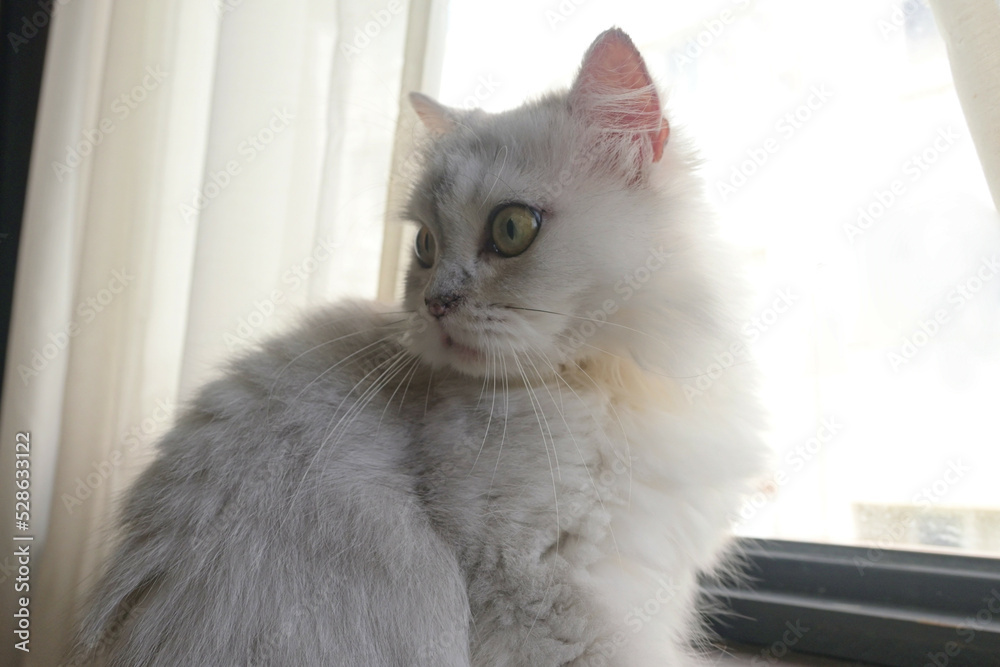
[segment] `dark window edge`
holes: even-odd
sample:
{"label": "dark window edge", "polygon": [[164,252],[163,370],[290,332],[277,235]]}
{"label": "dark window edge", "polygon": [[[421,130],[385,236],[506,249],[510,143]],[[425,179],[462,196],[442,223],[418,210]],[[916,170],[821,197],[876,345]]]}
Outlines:
{"label": "dark window edge", "polygon": [[923,667],[1000,666],[1000,560],[990,558],[773,540],[743,539],[739,544],[747,579],[744,583],[704,582],[703,589],[715,607],[725,610],[710,617],[710,629],[725,640],[761,647],[756,664],[773,664],[787,652],[793,651],[894,667]]}
{"label": "dark window edge", "polygon": [[4,37],[0,49],[0,203],[0,330],[0,396],[7,362],[6,355],[12,310],[14,283],[37,111],[53,4],[29,0],[10,0],[0,3],[0,33]]}

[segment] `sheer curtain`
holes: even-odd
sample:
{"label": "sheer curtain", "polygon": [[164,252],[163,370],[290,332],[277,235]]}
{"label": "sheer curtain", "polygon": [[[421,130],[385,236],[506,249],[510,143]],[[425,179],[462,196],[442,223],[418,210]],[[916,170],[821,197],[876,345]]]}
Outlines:
{"label": "sheer curtain", "polygon": [[929,0],[947,46],[954,82],[996,207],[1000,209],[1000,22],[1000,4],[995,0]]}
{"label": "sheer curtain", "polygon": [[[406,152],[411,122],[399,92],[423,86],[431,1],[368,0],[259,2],[239,0],[150,0],[141,3],[91,0],[56,5],[43,83],[20,255],[0,428],[4,470],[13,470],[15,434],[30,433],[30,520],[26,530],[12,530],[30,550],[30,653],[21,653],[6,640],[0,649],[1,664],[55,665],[66,648],[74,617],[109,544],[108,518],[115,502],[149,457],[151,443],[170,423],[178,403],[211,375],[218,361],[290,321],[301,306],[347,295],[373,297],[377,295],[392,158]],[[0,555],[5,636],[12,637],[15,595],[16,558]],[[13,510],[14,472],[0,479],[4,505]]]}

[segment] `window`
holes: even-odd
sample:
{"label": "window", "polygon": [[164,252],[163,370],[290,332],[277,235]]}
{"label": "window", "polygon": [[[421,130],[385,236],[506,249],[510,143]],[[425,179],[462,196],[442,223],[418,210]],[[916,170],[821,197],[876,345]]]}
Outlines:
{"label": "window", "polygon": [[[772,472],[733,518],[737,533],[745,537],[756,591],[728,591],[735,612],[757,619],[719,622],[723,634],[766,645],[785,622],[808,617],[818,628],[797,648],[890,664],[914,664],[957,640],[962,650],[947,664],[981,664],[996,646],[995,614],[988,606],[997,565],[979,557],[1000,555],[1000,496],[993,472],[1000,468],[994,414],[1000,391],[1000,227],[953,84],[944,45],[925,2],[849,0],[835,5],[776,0],[654,4],[630,0],[612,3],[514,2],[497,11],[467,0],[451,0],[440,95],[445,104],[500,110],[570,80],[592,37],[615,23],[631,33],[655,77],[666,86],[673,120],[687,129],[705,156],[704,178],[725,234],[743,253],[757,297],[744,331],[765,378],[762,397],[771,417]],[[967,624],[981,609],[989,609],[989,623]],[[957,634],[963,623],[977,636],[967,644]],[[692,396],[712,389],[692,382]]]}

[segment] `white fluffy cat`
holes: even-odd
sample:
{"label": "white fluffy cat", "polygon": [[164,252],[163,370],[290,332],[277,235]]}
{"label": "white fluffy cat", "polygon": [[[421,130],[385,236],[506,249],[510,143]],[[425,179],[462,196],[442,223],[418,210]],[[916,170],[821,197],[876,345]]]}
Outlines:
{"label": "white fluffy cat", "polygon": [[727,518],[763,461],[750,365],[713,371],[711,387],[697,396],[686,395],[684,385],[712,370],[716,357],[738,341],[738,273],[714,236],[691,150],[666,123],[658,93],[637,50],[624,32],[609,29],[592,44],[572,88],[500,114],[448,109],[419,94],[411,99],[430,134],[406,215],[420,226],[403,309],[356,302],[330,307],[230,365],[224,377],[203,388],[159,446],[159,457],[131,490],[122,513],[122,536],[82,628],[78,658],[111,665],[584,666],[686,665],[695,659],[697,574],[717,568],[727,543]]}

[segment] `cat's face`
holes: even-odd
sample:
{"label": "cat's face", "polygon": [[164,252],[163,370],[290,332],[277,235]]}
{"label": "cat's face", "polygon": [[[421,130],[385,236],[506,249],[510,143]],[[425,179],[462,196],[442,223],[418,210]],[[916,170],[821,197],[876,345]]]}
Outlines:
{"label": "cat's face", "polygon": [[669,197],[663,197],[663,183],[651,184],[648,172],[659,167],[668,133],[655,89],[638,53],[623,32],[607,31],[592,45],[572,90],[499,114],[451,111],[422,96],[414,96],[414,107],[435,136],[425,153],[424,173],[411,194],[406,216],[420,226],[406,284],[405,306],[416,313],[416,323],[408,337],[409,347],[435,366],[446,365],[472,375],[495,374],[533,377],[545,375],[591,351],[613,347],[641,301],[638,297],[656,273],[669,264]]}

